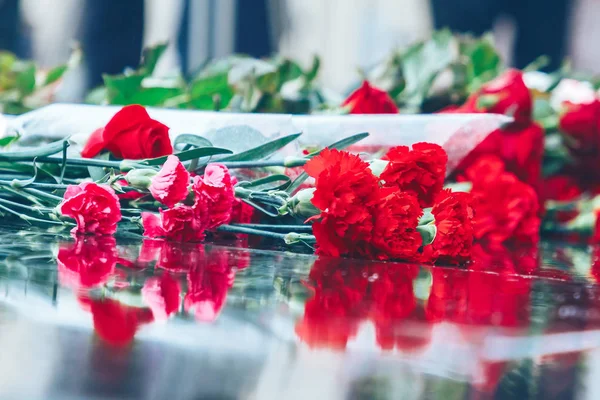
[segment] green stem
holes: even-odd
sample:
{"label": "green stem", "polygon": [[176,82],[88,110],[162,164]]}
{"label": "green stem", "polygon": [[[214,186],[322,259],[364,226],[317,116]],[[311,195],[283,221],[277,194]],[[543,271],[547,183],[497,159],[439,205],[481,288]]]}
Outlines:
{"label": "green stem", "polygon": [[241,226],[227,225],[221,225],[215,229],[220,232],[247,234],[256,235],[281,240],[285,240],[286,234],[250,228],[246,228]]}
{"label": "green stem", "polygon": [[[45,183],[34,182],[27,184],[25,187],[55,190],[66,190],[66,188],[70,185],[62,184],[53,184]],[[0,185],[5,186],[11,186],[12,188],[12,182],[10,181],[0,180]]]}
{"label": "green stem", "polygon": [[307,232],[312,233],[312,226],[308,225],[287,225],[265,224],[237,224],[233,223],[235,224],[230,224],[230,226],[239,227],[243,227],[253,229],[264,230],[278,232]]}
{"label": "green stem", "polygon": [[[75,165],[85,167],[92,166],[99,167],[120,169],[121,165],[121,161],[114,161],[94,159],[82,158],[68,158],[64,161],[62,157],[47,156],[43,157],[37,157],[36,160],[41,163],[47,163],[63,165],[63,160],[66,165]],[[32,161],[29,159],[27,160],[20,160],[23,161]]]}
{"label": "green stem", "polygon": [[37,213],[46,212],[51,212],[55,211],[51,208],[45,207],[33,207],[23,204],[14,202],[6,199],[0,198],[0,203],[11,206],[15,207],[29,210]]}
{"label": "green stem", "polygon": [[63,201],[63,198],[61,197],[50,194],[43,191],[31,188],[24,188],[20,190],[22,190],[32,195],[37,196],[44,198],[53,202],[57,202],[59,203]]}
{"label": "green stem", "polygon": [[0,209],[1,209],[14,215],[24,220],[29,223],[31,222],[35,222],[53,225],[64,225],[63,223],[56,221],[49,220],[45,220],[29,216],[28,215],[19,213],[15,211],[10,208],[0,204]]}

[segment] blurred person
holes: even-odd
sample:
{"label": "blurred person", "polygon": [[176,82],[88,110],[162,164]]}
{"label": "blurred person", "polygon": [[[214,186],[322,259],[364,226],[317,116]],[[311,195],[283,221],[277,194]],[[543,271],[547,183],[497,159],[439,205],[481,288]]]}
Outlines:
{"label": "blurred person", "polygon": [[431,0],[434,25],[436,29],[448,28],[456,32],[480,35],[492,30],[494,24],[499,16],[506,15],[513,17],[516,30],[516,36],[513,51],[513,65],[518,68],[523,68],[540,56],[544,55],[549,57],[549,64],[543,69],[550,71],[558,69],[563,61],[566,54],[569,16],[571,11],[572,0]]}

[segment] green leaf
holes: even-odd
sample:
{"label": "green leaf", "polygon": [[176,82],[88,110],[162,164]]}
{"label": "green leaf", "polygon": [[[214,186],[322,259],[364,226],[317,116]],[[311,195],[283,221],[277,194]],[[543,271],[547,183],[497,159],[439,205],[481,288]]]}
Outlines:
{"label": "green leaf", "polygon": [[249,182],[245,181],[243,182],[239,182],[236,186],[247,188],[255,188],[263,186],[270,183],[277,182],[285,182],[282,184],[278,185],[275,187],[263,188],[262,191],[278,190],[282,190],[289,184],[291,180],[289,176],[281,174],[275,174]]}
{"label": "green leaf", "polygon": [[131,94],[127,97],[118,97],[115,101],[120,100],[118,104],[125,105],[137,104],[145,106],[162,106],[166,101],[183,93],[183,89],[179,88],[157,87],[153,87],[149,88],[140,88],[140,90]]}
{"label": "green leaf", "polygon": [[298,138],[302,133],[296,133],[279,138],[268,142],[251,149],[222,158],[218,161],[250,161],[263,159],[271,155]]}
{"label": "green leaf", "polygon": [[139,74],[127,75],[103,75],[103,77],[107,91],[107,99],[110,104],[120,104],[127,103],[128,99],[135,95],[135,94],[141,90],[141,84],[145,76]]}
{"label": "green leaf", "polygon": [[5,147],[13,143],[19,139],[19,136],[6,136],[8,137],[1,138],[0,141],[0,147]]}
{"label": "green leaf", "polygon": [[52,69],[47,73],[43,86],[46,86],[51,84],[61,79],[64,74],[68,69],[68,65],[61,65]]}
{"label": "green leaf", "polygon": [[67,138],[59,141],[53,142],[49,144],[41,146],[35,149],[29,150],[10,152],[0,152],[0,160],[5,161],[31,161],[37,157],[43,157],[52,155],[63,151],[64,142],[69,146]]}
{"label": "green leaf", "polygon": [[[216,155],[223,154],[232,154],[231,150],[215,147],[201,147],[181,152],[173,155],[178,157],[182,162],[194,159]],[[141,160],[136,163],[143,165],[155,166],[164,164],[168,157],[168,156],[159,157],[151,159]]]}
{"label": "green leaf", "polygon": [[431,244],[434,241],[437,231],[435,224],[429,224],[425,225],[421,225],[417,226],[416,230],[421,235],[423,242],[422,244],[423,246]]}
{"label": "green leaf", "polygon": [[142,58],[140,67],[140,71],[146,76],[152,75],[158,62],[168,47],[168,43],[160,43],[154,46],[150,47],[143,50]]}
{"label": "green leaf", "polygon": [[35,89],[36,79],[35,81],[36,68],[35,64],[31,63],[23,63],[18,72],[16,79],[16,85],[22,97],[24,97],[32,93]]}
{"label": "green leaf", "polygon": [[[189,94],[190,98],[189,102],[194,108],[208,110],[217,110],[226,107],[229,103],[234,94],[233,90],[229,85],[227,72],[223,72],[217,74],[206,76],[201,76],[195,79],[190,85]],[[215,104],[215,96],[218,96],[219,105]]]}
{"label": "green leaf", "polygon": [[317,76],[320,69],[320,59],[319,57],[315,55],[313,59],[312,65],[310,70],[305,74],[305,78],[307,82],[308,83],[312,82]]}
{"label": "green leaf", "polygon": [[425,97],[438,74],[448,67],[456,58],[455,54],[456,40],[449,30],[443,30],[434,33],[430,40],[411,46],[401,57],[402,71],[406,84],[405,90],[400,94],[404,101],[419,107]]}
{"label": "green leaf", "polygon": [[88,104],[102,105],[104,102],[108,100],[108,91],[106,87],[102,86],[103,87],[99,87],[92,90],[86,95],[85,99],[85,103]]}
{"label": "green leaf", "polygon": [[209,140],[201,136],[192,134],[181,134],[175,139],[174,144],[175,148],[183,144],[187,146],[200,147],[212,147],[213,145]]}

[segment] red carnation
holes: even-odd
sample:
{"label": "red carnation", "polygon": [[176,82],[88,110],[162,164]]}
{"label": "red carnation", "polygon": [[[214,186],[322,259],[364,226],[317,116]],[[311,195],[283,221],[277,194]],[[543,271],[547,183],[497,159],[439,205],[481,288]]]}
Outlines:
{"label": "red carnation", "polygon": [[422,244],[422,239],[420,235],[416,230],[422,211],[416,198],[409,193],[382,189],[382,199],[377,205],[374,211],[374,216],[372,242],[374,249],[373,257],[381,260],[394,259],[411,259],[416,255],[419,248]]}
{"label": "red carnation", "polygon": [[194,177],[193,190],[195,194],[195,203],[194,208],[206,214],[203,218],[207,218],[207,229],[213,229],[231,220],[231,216],[234,199],[234,191],[231,177],[228,170],[224,165],[218,164],[210,164],[206,167],[203,177],[198,176]]}
{"label": "red carnation", "polygon": [[444,190],[437,197],[434,205],[432,209],[432,213],[435,218],[436,234],[434,241],[429,245],[425,246],[423,250],[423,256],[424,260],[432,262],[439,261],[452,264],[458,264],[463,263],[471,259],[471,253],[473,241],[473,230],[472,221],[473,217],[472,196],[470,193],[458,192],[453,192],[449,190]]}
{"label": "red carnation", "polygon": [[63,215],[73,218],[77,221],[77,227],[72,230],[72,233],[79,234],[87,234],[110,235],[115,233],[117,228],[117,224],[121,219],[121,212],[118,198],[115,193],[110,187],[90,182],[85,182],[78,185],[69,185],[65,192],[63,202],[60,206],[60,210]]}
{"label": "red carnation", "polygon": [[173,150],[169,135],[169,127],[155,120],[151,119],[144,107],[137,105],[131,105],[124,107],[112,117],[106,126],[93,132],[81,153],[83,158],[92,158],[104,150],[111,152],[115,157],[125,159],[136,159],[153,158],[172,154]]}
{"label": "red carnation", "polygon": [[[542,195],[542,200],[553,200],[561,202],[565,202],[577,199],[583,194],[582,190],[577,182],[572,177],[565,175],[556,175],[548,178],[544,181],[542,186],[543,190]],[[577,216],[579,212],[576,210],[571,211],[556,211],[553,218],[560,222],[566,222],[571,220]]]}
{"label": "red carnation", "polygon": [[118,259],[116,245],[114,237],[107,236],[105,237],[77,237],[75,243],[62,243],[59,249],[57,258],[58,274],[59,280],[62,285],[68,286],[74,289],[83,288],[89,288],[101,285],[108,281],[114,271]]}
{"label": "red carnation", "polygon": [[313,205],[323,211],[320,215],[314,217],[313,232],[317,240],[319,254],[335,256],[350,255],[364,255],[370,239],[373,224],[370,209],[378,200],[379,187],[376,178],[371,172],[367,163],[362,161],[358,156],[335,150],[324,149],[319,156],[314,157],[305,166],[305,171],[316,180],[316,188],[312,200]]}
{"label": "red carnation", "polygon": [[386,91],[371,86],[368,81],[364,81],[361,87],[353,92],[343,103],[342,106],[349,108],[351,114],[398,114],[398,109],[393,100]]}
{"label": "red carnation", "polygon": [[391,148],[383,159],[390,161],[380,176],[384,187],[392,187],[402,191],[410,193],[417,197],[422,207],[430,207],[435,197],[442,189],[445,177],[448,158],[446,153],[439,145],[428,143],[417,143],[412,146],[412,152],[407,146],[399,146]]}
{"label": "red carnation", "polygon": [[[231,215],[230,223],[250,223],[252,220],[254,212],[254,208],[240,199],[234,196]],[[231,183],[234,188],[237,183],[237,179],[235,177],[231,177]]]}
{"label": "red carnation", "polygon": [[[466,173],[473,179],[472,193],[476,206],[476,212],[474,220],[474,237],[479,240],[483,240],[493,243],[501,243],[512,240],[516,243],[538,243],[539,237],[540,219],[538,215],[539,208],[537,195],[532,187],[518,180],[516,176],[510,173],[502,171],[495,177],[485,177],[485,172],[479,171],[479,167],[490,163],[484,159],[472,166]],[[496,159],[497,164],[502,162]]]}
{"label": "red carnation", "polygon": [[178,205],[173,208],[166,210],[160,210],[160,216],[155,214],[145,212],[141,213],[144,230],[144,236],[152,238],[157,238],[162,237],[170,240],[188,242],[203,241],[205,237],[205,231],[207,228],[206,221],[198,215],[206,215],[206,212],[200,213],[194,208],[184,205]]}
{"label": "red carnation", "polygon": [[600,243],[600,211],[596,211],[595,216],[596,218],[594,231],[592,239],[592,242],[598,244],[596,243]]}
{"label": "red carnation", "polygon": [[313,205],[321,210],[325,210],[328,215],[342,217],[349,223],[355,223],[363,221],[369,217],[366,208],[374,204],[377,198],[378,181],[369,168],[368,164],[355,155],[343,151],[324,149],[320,154],[308,161],[304,167],[307,174],[316,179],[316,188],[312,200]]}
{"label": "red carnation", "polygon": [[162,167],[158,174],[153,177],[149,189],[154,198],[166,206],[171,207],[187,198],[190,175],[179,159],[176,156],[170,155]]}

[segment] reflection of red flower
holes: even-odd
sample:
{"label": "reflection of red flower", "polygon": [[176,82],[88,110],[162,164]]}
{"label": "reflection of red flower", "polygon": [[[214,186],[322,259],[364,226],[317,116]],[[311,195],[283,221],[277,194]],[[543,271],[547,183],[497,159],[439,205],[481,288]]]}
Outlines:
{"label": "reflection of red flower", "polygon": [[342,104],[345,107],[349,107],[351,114],[394,114],[398,113],[398,109],[393,100],[386,91],[371,86],[368,81],[364,81],[361,87],[353,92]]}
{"label": "reflection of red flower", "polygon": [[160,277],[153,276],[147,279],[144,284],[142,290],[142,294],[144,301],[152,310],[153,315],[156,320],[165,320],[172,314],[178,311],[180,302],[180,297],[181,289],[178,281],[168,274],[164,274]]}
{"label": "reflection of red flower", "polygon": [[[583,193],[577,182],[572,177],[565,175],[556,175],[547,178],[543,182],[542,200],[568,201],[577,199]],[[575,209],[574,211],[559,211],[552,217],[560,222],[566,222],[572,219],[578,215],[578,213]]]}
{"label": "reflection of red flower", "polygon": [[107,237],[77,237],[75,243],[61,243],[57,257],[58,271],[58,276],[61,284],[74,288],[89,288],[103,284],[108,280],[114,271],[118,259],[117,254],[115,237],[105,236]]}
{"label": "reflection of red flower", "polygon": [[383,180],[384,187],[392,187],[411,194],[417,197],[421,207],[431,207],[435,197],[442,189],[445,177],[448,158],[446,153],[439,145],[428,143],[415,143],[411,150],[406,146],[399,146],[391,148],[383,159],[390,161],[379,177]]}
{"label": "reflection of red flower", "polygon": [[208,252],[203,261],[195,265],[188,274],[188,291],[184,300],[184,307],[186,312],[194,314],[195,318],[199,321],[206,322],[212,322],[216,319],[224,306],[229,288],[233,285],[235,274],[232,268],[229,264],[229,254],[218,249]]}
{"label": "reflection of red flower", "polygon": [[141,213],[144,230],[144,236],[152,238],[164,238],[175,241],[190,242],[194,242],[203,241],[205,237],[205,231],[207,227],[204,220],[198,217],[196,210],[189,206],[180,204],[167,210],[160,210],[160,216],[152,213],[146,212]]}
{"label": "reflection of red flower", "polygon": [[473,217],[472,200],[471,194],[462,192],[452,192],[446,189],[438,195],[435,203],[432,209],[432,213],[435,217],[436,233],[433,243],[424,247],[423,252],[423,259],[432,262],[439,261],[453,264],[466,262],[471,259],[471,251],[473,240],[473,230],[472,221]]}
{"label": "reflection of red flower", "polygon": [[[204,252],[204,247],[199,244],[184,244],[159,241],[160,245],[160,250],[157,256],[156,268],[161,268],[171,272],[187,272],[189,271],[203,261],[206,256]],[[144,248],[147,242],[153,242],[151,241],[144,241]]]}
{"label": "reflection of red flower", "polygon": [[64,215],[75,219],[77,223],[77,227],[72,230],[73,233],[82,234],[110,235],[116,232],[117,226],[117,222],[121,220],[121,212],[118,198],[110,187],[90,182],[85,182],[78,185],[69,185],[66,190],[64,196],[64,200],[60,206],[60,212]]}
{"label": "reflection of red flower", "polygon": [[163,124],[150,118],[144,107],[137,105],[130,105],[123,108],[113,116],[106,126],[93,132],[81,153],[83,158],[92,158],[104,150],[109,150],[115,157],[129,159],[139,159],[159,157],[172,154],[173,150],[169,136],[169,128]]}
{"label": "reflection of red flower", "polygon": [[184,200],[188,194],[188,190],[190,175],[179,159],[176,156],[170,155],[156,176],[153,176],[149,190],[155,199],[169,207],[172,207],[179,202]]}
{"label": "reflection of red flower", "polygon": [[131,342],[141,325],[149,323],[153,321],[151,309],[126,306],[117,301],[108,298],[102,299],[93,299],[83,298],[79,300],[88,306],[93,316],[94,329],[100,338],[111,344],[120,346],[125,345]]}

